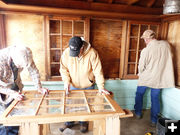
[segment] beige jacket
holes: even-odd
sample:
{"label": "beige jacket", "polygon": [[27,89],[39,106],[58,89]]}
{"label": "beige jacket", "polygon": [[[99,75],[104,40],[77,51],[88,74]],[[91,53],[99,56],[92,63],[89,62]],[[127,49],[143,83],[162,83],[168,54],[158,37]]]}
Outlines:
{"label": "beige jacket", "polygon": [[174,83],[174,74],[172,58],[170,47],[168,43],[168,42],[161,40],[159,41],[155,39],[155,40],[150,41],[150,42],[147,46],[147,47],[142,50],[140,57],[138,69],[139,69],[139,75],[138,86],[145,86],[153,88],[170,88],[175,86]]}
{"label": "beige jacket", "polygon": [[74,87],[79,88],[86,88],[91,86],[96,82],[97,85],[99,90],[105,89],[104,88],[104,79],[101,62],[98,54],[96,50],[92,48],[90,44],[84,41],[84,48],[85,48],[81,57],[73,57],[69,56],[69,48],[65,49],[62,56],[61,55],[60,66],[60,72],[63,80],[65,84],[70,84]]}

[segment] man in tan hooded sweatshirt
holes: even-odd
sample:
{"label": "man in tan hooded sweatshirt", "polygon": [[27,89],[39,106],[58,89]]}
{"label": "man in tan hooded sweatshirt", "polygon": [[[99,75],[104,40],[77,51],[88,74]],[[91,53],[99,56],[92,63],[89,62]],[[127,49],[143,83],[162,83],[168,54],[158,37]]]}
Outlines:
{"label": "man in tan hooded sweatshirt", "polygon": [[157,122],[157,117],[160,110],[159,96],[161,88],[171,88],[175,86],[174,83],[174,73],[171,53],[170,46],[167,41],[159,40],[155,39],[155,32],[151,30],[146,30],[143,34],[141,38],[143,38],[146,44],[146,47],[142,50],[139,61],[138,71],[139,71],[138,75],[139,77],[138,84],[135,101],[135,114],[137,118],[141,118],[142,117],[142,113],[143,97],[147,87],[151,89],[151,126],[155,126]]}
{"label": "man in tan hooded sweatshirt", "polygon": [[[105,90],[104,85],[105,80],[104,79],[102,67],[101,62],[99,56],[97,52],[94,48],[91,47],[90,43],[88,43],[80,37],[74,36],[69,41],[69,48],[66,49],[61,57],[60,64],[60,71],[62,78],[64,82],[64,90],[65,88],[67,95],[71,90],[88,89],[94,89],[95,87],[95,81],[96,83],[100,93],[102,93],[109,94],[107,90]],[[80,131],[84,133],[85,132],[87,132],[87,122],[80,122]],[[73,126],[73,122],[66,122],[64,127],[59,129],[62,131],[66,128],[69,127],[69,128]]]}

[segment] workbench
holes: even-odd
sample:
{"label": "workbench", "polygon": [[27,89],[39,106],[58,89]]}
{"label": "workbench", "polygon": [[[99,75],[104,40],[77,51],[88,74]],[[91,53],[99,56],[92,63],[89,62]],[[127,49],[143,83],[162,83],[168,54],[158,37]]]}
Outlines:
{"label": "workbench", "polygon": [[25,99],[21,101],[14,100],[12,103],[4,112],[0,117],[0,123],[6,126],[21,126],[21,135],[40,135],[40,125],[44,125],[52,123],[56,123],[70,121],[94,121],[93,134],[96,135],[120,135],[120,117],[126,117],[124,110],[109,96],[98,93],[98,90],[75,90],[71,91],[69,95],[66,95],[64,90],[54,90],[50,91],[48,95],[43,95],[35,91],[28,91],[24,92]]}

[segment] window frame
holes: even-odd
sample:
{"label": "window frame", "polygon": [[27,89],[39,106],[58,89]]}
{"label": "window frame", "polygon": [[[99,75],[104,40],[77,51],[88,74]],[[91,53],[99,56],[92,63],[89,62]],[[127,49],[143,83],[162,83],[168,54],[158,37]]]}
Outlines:
{"label": "window frame", "polygon": [[[46,76],[46,80],[51,81],[60,81],[62,80],[61,76],[52,76],[51,71],[51,64],[55,63],[53,62],[51,62],[51,51],[54,50],[60,50],[60,56],[61,56],[64,50],[63,51],[62,40],[62,36],[64,36],[68,34],[63,34],[62,29],[62,21],[72,21],[72,33],[67,35],[72,37],[77,35],[78,36],[83,36],[87,42],[88,40],[89,42],[89,30],[90,18],[86,17],[74,17],[64,16],[66,17],[62,16],[63,17],[59,16],[47,16],[46,19],[46,30],[47,46],[46,50],[47,54],[46,62],[47,67],[46,71],[47,75]],[[60,48],[51,48],[50,36],[54,33],[50,33],[50,22],[51,20],[55,20],[60,21],[60,31],[59,35],[57,32],[55,35],[56,37],[56,34],[60,36]],[[74,31],[74,23],[77,21],[84,22],[84,33],[79,35],[80,34],[75,34]],[[56,62],[55,64],[60,64],[60,62]]]}
{"label": "window frame", "polygon": [[[140,33],[141,31],[141,26],[143,25],[147,25],[149,30],[151,26],[157,26],[156,36],[158,36],[155,38],[159,38],[160,36],[160,32],[161,26],[159,22],[148,22],[132,21],[125,21],[124,23],[123,36],[121,37],[125,37],[122,40],[121,58],[121,62],[120,77],[122,79],[138,79],[138,74],[137,76],[138,70],[138,66],[139,56],[141,51],[139,50],[140,38],[142,34]],[[136,56],[135,63],[134,74],[128,74],[128,64],[130,64],[129,60],[128,62],[129,55],[130,39],[132,39],[130,34],[131,32],[131,25],[138,25],[139,28],[138,29],[137,41]]]}

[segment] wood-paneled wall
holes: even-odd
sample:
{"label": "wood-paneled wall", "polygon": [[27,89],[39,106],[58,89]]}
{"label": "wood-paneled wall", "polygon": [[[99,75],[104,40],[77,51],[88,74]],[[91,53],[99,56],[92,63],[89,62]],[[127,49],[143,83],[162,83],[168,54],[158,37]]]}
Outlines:
{"label": "wood-paneled wall", "polygon": [[171,45],[173,54],[173,58],[174,66],[175,77],[176,85],[180,86],[180,37],[179,33],[180,31],[180,19],[178,20],[170,21],[169,24],[168,28],[167,39]]}
{"label": "wood-paneled wall", "polygon": [[[44,80],[45,80],[46,75],[45,59],[45,51],[44,32],[43,25],[44,17],[40,15],[36,15],[28,14],[30,15],[20,14],[6,14],[5,16],[5,20],[6,28],[5,26],[6,32],[7,42],[7,46],[14,45],[23,45],[28,47],[31,48],[31,49],[33,53],[33,57],[37,67],[39,70],[41,75],[41,79]],[[31,79],[27,70],[24,70],[21,75],[23,81],[30,81]]]}
{"label": "wood-paneled wall", "polygon": [[119,74],[120,58],[121,43],[122,31],[122,22],[121,20],[117,21],[113,20],[108,20],[93,19],[91,20],[90,29],[90,42],[92,45],[98,52],[100,56],[103,68],[105,78],[119,78]]}

